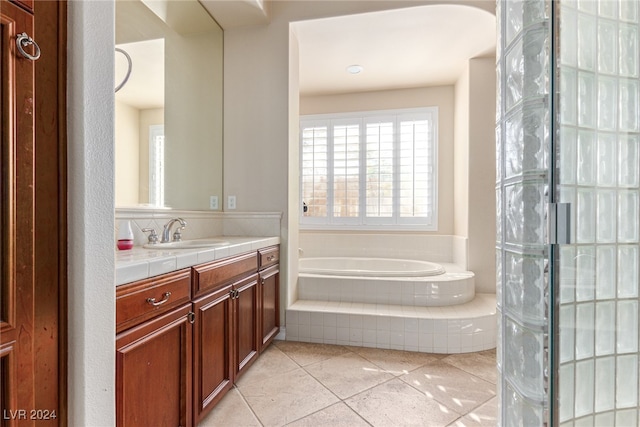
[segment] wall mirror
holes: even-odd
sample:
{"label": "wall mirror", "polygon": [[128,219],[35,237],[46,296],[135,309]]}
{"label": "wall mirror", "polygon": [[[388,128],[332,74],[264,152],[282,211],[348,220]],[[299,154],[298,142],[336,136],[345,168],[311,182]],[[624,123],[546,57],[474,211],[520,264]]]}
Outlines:
{"label": "wall mirror", "polygon": [[116,86],[124,80],[129,69],[127,55],[131,58],[131,72],[125,84],[115,95],[115,154],[116,208],[143,207],[201,210],[216,209],[215,200],[222,201],[222,172],[223,31],[197,0],[117,0],[116,5],[116,23],[115,82]]}

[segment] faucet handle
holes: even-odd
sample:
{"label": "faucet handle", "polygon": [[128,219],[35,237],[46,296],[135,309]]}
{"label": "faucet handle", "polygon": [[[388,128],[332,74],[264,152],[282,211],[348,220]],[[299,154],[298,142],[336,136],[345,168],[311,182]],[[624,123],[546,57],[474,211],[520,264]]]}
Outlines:
{"label": "faucet handle", "polygon": [[185,221],[181,218],[177,218],[180,224],[175,230],[172,237],[174,242],[178,242],[182,240],[181,231],[187,226],[186,221]]}
{"label": "faucet handle", "polygon": [[148,239],[148,243],[151,244],[156,244],[158,241],[158,236],[154,228],[144,228],[140,231],[145,232],[149,232]]}

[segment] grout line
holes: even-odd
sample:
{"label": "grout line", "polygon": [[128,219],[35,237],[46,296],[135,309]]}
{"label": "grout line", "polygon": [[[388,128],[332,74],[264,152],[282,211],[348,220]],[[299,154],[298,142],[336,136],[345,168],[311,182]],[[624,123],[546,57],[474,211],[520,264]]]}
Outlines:
{"label": "grout line", "polygon": [[257,414],[253,409],[249,402],[248,402],[243,394],[239,388],[235,383],[232,388],[236,389],[242,400],[249,409],[253,415],[260,425],[264,427],[264,424]]}
{"label": "grout line", "polygon": [[[451,368],[474,377],[483,383],[496,386],[496,384],[452,364],[445,360],[450,355],[446,355],[426,361],[413,368],[398,375],[386,370],[379,364],[364,355],[359,353],[360,347],[340,345],[330,345],[332,347],[341,349],[345,352],[332,355],[304,366],[296,361],[286,350],[278,346],[278,341],[274,341],[273,346],[290,360],[307,375],[319,384],[338,400],[337,401],[288,423],[286,425],[296,422],[325,410],[340,403],[344,404],[350,411],[354,413],[368,425],[373,425],[346,402],[352,398],[396,379],[416,390],[421,394],[425,395],[424,391],[418,389],[402,378],[415,371],[441,362]],[[330,389],[307,369],[320,363],[325,363],[333,359],[346,356],[356,356],[378,368],[380,373],[392,376],[383,381],[346,397],[342,398]],[[462,414],[434,397],[429,397],[435,402],[447,408],[459,416],[450,422],[449,426],[453,426],[457,422],[463,420],[466,416],[496,397],[495,393]],[[243,394],[238,386],[234,385],[242,400],[260,425],[264,425]],[[329,344],[323,344],[296,342],[302,349],[306,349],[309,353],[319,355],[311,351],[315,345],[325,346]],[[372,351],[393,352],[427,354],[419,352],[408,352],[400,350],[372,349]],[[492,360],[492,356],[481,354],[477,354],[487,360]]]}

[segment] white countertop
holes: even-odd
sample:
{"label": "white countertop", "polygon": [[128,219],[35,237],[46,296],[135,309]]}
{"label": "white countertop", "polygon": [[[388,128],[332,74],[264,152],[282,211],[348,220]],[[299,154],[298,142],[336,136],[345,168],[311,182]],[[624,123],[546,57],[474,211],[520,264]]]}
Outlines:
{"label": "white countertop", "polygon": [[195,265],[275,245],[280,243],[280,237],[252,237],[230,236],[212,236],[228,241],[230,245],[207,248],[177,249],[146,249],[142,247],[135,247],[130,250],[116,251],[116,286],[174,271]]}

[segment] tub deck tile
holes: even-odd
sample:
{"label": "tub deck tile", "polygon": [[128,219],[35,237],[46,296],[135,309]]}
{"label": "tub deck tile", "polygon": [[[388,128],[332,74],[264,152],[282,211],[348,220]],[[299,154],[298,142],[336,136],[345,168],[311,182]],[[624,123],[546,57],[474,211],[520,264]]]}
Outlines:
{"label": "tub deck tile", "polygon": [[[354,346],[388,348],[434,353],[446,353],[450,354],[480,351],[495,348],[496,342],[496,305],[495,294],[476,294],[474,300],[461,305],[438,307],[421,307],[396,305],[299,300],[287,309],[286,325],[288,334],[287,339],[294,341],[309,341],[330,344],[342,344]],[[314,318],[313,327],[309,328],[310,318]]]}

